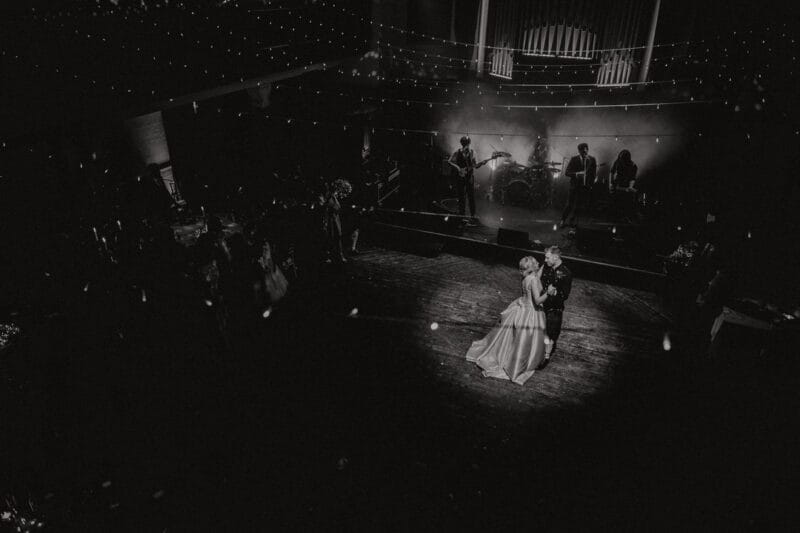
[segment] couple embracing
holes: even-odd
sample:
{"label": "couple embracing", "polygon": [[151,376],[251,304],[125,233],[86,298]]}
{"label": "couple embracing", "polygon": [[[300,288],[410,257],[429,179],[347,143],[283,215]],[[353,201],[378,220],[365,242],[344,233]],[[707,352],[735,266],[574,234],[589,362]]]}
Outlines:
{"label": "couple embracing", "polygon": [[564,304],[571,291],[572,275],[562,262],[560,249],[554,246],[546,250],[544,267],[532,256],[524,257],[518,265],[522,277],[522,295],[508,306],[501,314],[497,325],[483,339],[473,342],[466,356],[467,360],[474,362],[483,369],[483,376],[510,380],[522,386],[538,369],[543,369],[549,362],[560,334]]}

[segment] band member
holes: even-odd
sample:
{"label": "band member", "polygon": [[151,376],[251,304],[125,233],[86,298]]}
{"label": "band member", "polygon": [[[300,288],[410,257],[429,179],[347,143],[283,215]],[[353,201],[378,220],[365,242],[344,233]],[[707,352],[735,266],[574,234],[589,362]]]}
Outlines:
{"label": "band member", "polygon": [[635,186],[638,167],[632,160],[630,150],[624,149],[618,153],[618,157],[611,167],[609,178],[609,190],[613,195],[613,203],[615,214],[618,216],[630,218],[635,216],[637,192]]}
{"label": "band member", "polygon": [[593,185],[596,179],[597,167],[596,159],[592,156],[588,155],[588,144],[582,143],[577,146],[579,155],[573,156],[570,160],[564,174],[570,178],[570,183],[569,194],[567,204],[562,214],[561,226],[566,224],[568,217],[570,218],[570,224],[574,224],[575,220],[581,211],[585,209],[584,205],[588,189]]}
{"label": "band member", "polygon": [[611,167],[609,179],[609,186],[613,191],[619,188],[628,189],[634,188],[638,169],[637,165],[632,160],[630,150],[624,149],[618,153],[618,157]]}
{"label": "band member", "polygon": [[467,136],[463,136],[460,140],[462,148],[455,151],[449,159],[449,163],[454,169],[458,171],[457,184],[458,203],[460,215],[466,215],[466,203],[469,202],[470,213],[472,217],[476,216],[474,185],[474,169],[480,166],[476,161],[474,152],[470,147],[471,139]]}

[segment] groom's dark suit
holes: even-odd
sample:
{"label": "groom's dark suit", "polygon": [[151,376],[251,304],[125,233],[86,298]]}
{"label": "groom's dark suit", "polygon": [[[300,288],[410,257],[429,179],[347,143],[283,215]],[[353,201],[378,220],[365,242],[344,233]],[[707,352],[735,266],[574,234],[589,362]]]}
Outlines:
{"label": "groom's dark suit", "polygon": [[572,275],[568,268],[563,263],[554,269],[546,265],[542,268],[541,281],[542,288],[545,292],[551,284],[556,290],[556,295],[549,295],[542,305],[546,315],[546,330],[548,338],[554,345],[560,334],[565,300],[567,299],[571,291]]}

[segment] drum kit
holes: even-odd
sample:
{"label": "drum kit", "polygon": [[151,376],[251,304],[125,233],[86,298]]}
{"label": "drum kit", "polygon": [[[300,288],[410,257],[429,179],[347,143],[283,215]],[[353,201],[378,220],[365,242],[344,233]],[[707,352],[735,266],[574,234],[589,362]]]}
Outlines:
{"label": "drum kit", "polygon": [[492,185],[492,199],[504,205],[510,205],[540,209],[546,207],[552,203],[553,183],[554,174],[560,173],[561,162],[542,162],[527,166],[510,161],[500,164],[494,171],[494,181]]}

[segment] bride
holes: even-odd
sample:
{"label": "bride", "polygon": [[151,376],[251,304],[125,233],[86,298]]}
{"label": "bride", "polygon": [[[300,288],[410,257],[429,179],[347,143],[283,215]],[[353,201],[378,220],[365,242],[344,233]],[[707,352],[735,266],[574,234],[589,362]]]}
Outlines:
{"label": "bride", "polygon": [[474,362],[483,369],[483,376],[509,380],[522,386],[532,376],[544,357],[545,349],[545,314],[541,307],[548,295],[542,291],[540,279],[541,273],[540,265],[534,257],[528,256],[519,261],[519,269],[522,276],[522,295],[508,306],[501,314],[497,325],[483,339],[473,342],[466,356],[467,360]]}

